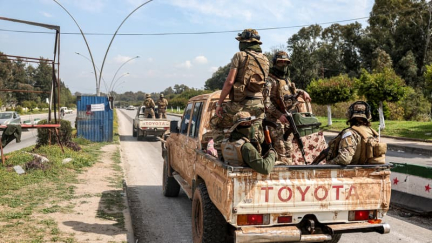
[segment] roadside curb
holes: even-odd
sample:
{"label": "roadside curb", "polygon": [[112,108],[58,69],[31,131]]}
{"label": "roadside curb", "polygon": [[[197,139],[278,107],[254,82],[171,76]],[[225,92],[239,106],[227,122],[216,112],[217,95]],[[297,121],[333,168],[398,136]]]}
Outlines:
{"label": "roadside curb", "polygon": [[182,114],[170,113],[167,112],[167,116],[168,115],[179,117],[182,117]]}

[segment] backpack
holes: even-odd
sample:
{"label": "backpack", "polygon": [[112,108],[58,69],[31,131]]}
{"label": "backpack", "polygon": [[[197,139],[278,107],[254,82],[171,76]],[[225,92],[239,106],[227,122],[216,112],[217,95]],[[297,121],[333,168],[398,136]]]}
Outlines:
{"label": "backpack", "polygon": [[260,53],[245,51],[243,51],[247,54],[245,64],[245,68],[243,73],[238,74],[240,78],[239,79],[240,81],[235,82],[231,91],[230,95],[230,99],[235,102],[239,102],[243,101],[247,97],[253,97],[257,93],[261,94],[263,90],[266,78],[267,78],[269,67],[269,62],[266,56]]}

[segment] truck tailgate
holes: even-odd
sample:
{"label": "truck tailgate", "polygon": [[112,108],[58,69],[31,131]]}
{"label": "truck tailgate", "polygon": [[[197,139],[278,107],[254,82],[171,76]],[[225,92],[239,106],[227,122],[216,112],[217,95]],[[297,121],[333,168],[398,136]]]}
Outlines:
{"label": "truck tailgate", "polygon": [[139,125],[141,129],[146,128],[144,129],[151,128],[169,128],[170,126],[170,122],[169,120],[153,119],[140,119]]}
{"label": "truck tailgate", "polygon": [[[390,197],[391,187],[389,176],[390,172],[386,170],[381,170],[374,168],[356,168],[350,169],[329,169],[331,168],[296,170],[278,170],[267,176],[255,173],[251,176],[236,176],[234,180],[234,200],[233,205],[237,214],[275,214],[288,213],[294,216],[303,216],[304,214],[313,213],[320,219],[319,212],[340,212],[346,215],[349,210],[372,209],[388,209]],[[322,222],[328,222],[339,221],[346,216],[340,215],[339,219],[335,219],[334,214],[332,217],[324,216],[319,220]]]}

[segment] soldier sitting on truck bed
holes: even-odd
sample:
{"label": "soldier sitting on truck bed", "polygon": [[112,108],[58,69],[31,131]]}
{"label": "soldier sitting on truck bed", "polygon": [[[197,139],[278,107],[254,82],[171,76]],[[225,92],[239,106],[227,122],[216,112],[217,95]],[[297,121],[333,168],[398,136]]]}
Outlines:
{"label": "soldier sitting on truck bed", "polygon": [[143,104],[145,107],[144,117],[147,118],[148,118],[149,115],[151,115],[151,118],[155,119],[155,111],[154,113],[155,104],[150,94],[146,94],[146,98]]}
{"label": "soldier sitting on truck bed", "polygon": [[253,122],[258,119],[252,116],[251,116],[249,112],[243,112],[239,112],[233,117],[234,124],[229,131],[230,133],[230,137],[222,142],[222,155],[225,162],[234,166],[242,166],[247,165],[259,173],[264,174],[269,174],[274,167],[277,155],[275,151],[271,149],[267,152],[265,156],[261,155],[262,150],[261,145],[264,141],[264,136],[261,123]]}
{"label": "soldier sitting on truck bed", "polygon": [[327,164],[334,164],[345,165],[352,164],[356,165],[363,164],[385,164],[385,154],[387,150],[387,144],[379,142],[378,133],[371,128],[371,124],[369,120],[371,119],[370,105],[363,101],[356,101],[349,108],[347,114],[348,119],[347,124],[350,124],[350,127],[343,130],[339,133],[337,137],[330,141],[328,148],[321,153],[315,160],[313,164],[317,164],[326,157]]}

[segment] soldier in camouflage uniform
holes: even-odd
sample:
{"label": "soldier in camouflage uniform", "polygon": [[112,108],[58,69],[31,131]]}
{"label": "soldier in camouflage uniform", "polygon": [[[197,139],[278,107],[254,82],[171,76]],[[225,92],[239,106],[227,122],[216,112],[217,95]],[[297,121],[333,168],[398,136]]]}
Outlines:
{"label": "soldier in camouflage uniform", "polygon": [[158,109],[159,117],[160,119],[164,119],[168,118],[166,116],[166,109],[168,105],[168,103],[167,99],[165,99],[163,94],[160,94],[160,98],[157,103],[158,103]]}
{"label": "soldier in camouflage uniform", "polygon": [[326,159],[328,164],[337,164],[341,165],[356,164],[374,163],[375,164],[385,163],[385,159],[384,155],[386,151],[386,144],[385,147],[385,151],[381,151],[380,155],[377,151],[373,151],[374,156],[366,157],[366,152],[361,150],[367,150],[367,145],[365,145],[363,141],[368,141],[369,144],[374,139],[378,140],[378,133],[372,129],[370,121],[371,117],[371,113],[369,105],[363,101],[357,101],[350,106],[347,115],[348,119],[347,124],[351,124],[349,128],[343,130],[336,138],[329,142],[329,153]]}
{"label": "soldier in camouflage uniform", "polygon": [[144,117],[147,118],[150,114],[152,118],[155,119],[155,111],[154,113],[155,104],[150,94],[146,94],[146,98],[143,104],[145,106]]}
{"label": "soldier in camouflage uniform", "polygon": [[285,100],[282,98],[286,95],[292,96],[298,93],[302,96],[304,100],[310,101],[310,96],[304,91],[296,88],[294,83],[291,82],[288,77],[288,65],[291,62],[287,53],[283,51],[279,51],[274,56],[272,60],[272,66],[268,77],[266,80],[266,85],[264,89],[264,102],[266,110],[266,119],[281,124],[281,128],[277,129],[269,127],[271,137],[274,147],[278,154],[279,158],[278,164],[286,164],[290,165],[293,164],[291,155],[293,135],[291,134],[284,140],[284,135],[290,127],[284,111],[281,107],[284,107],[288,110],[296,109],[297,101],[296,99]]}
{"label": "soldier in camouflage uniform", "polygon": [[239,140],[242,140],[241,155],[243,162],[259,173],[264,174],[269,174],[272,170],[275,164],[277,156],[274,150],[269,150],[269,152],[264,156],[261,155],[261,145],[264,141],[264,136],[262,126],[260,122],[254,122],[254,120],[260,120],[252,116],[251,116],[249,112],[238,112],[233,118],[234,125],[230,130],[230,136],[229,140],[232,142]]}
{"label": "soldier in camouflage uniform", "polygon": [[[260,46],[262,43],[257,31],[253,29],[246,29],[235,38],[239,41],[239,52],[235,53],[231,61],[230,71],[226,79],[218,101],[216,104],[216,111],[214,116],[211,120],[212,128],[215,135],[215,147],[218,149],[221,142],[219,138],[223,138],[223,129],[229,129],[233,124],[233,118],[236,113],[240,111],[248,111],[251,115],[260,119],[264,119],[264,108],[262,96],[262,91],[264,87],[266,79],[268,75],[269,65],[268,58],[263,54]],[[227,103],[223,103],[228,95],[230,99]]]}

